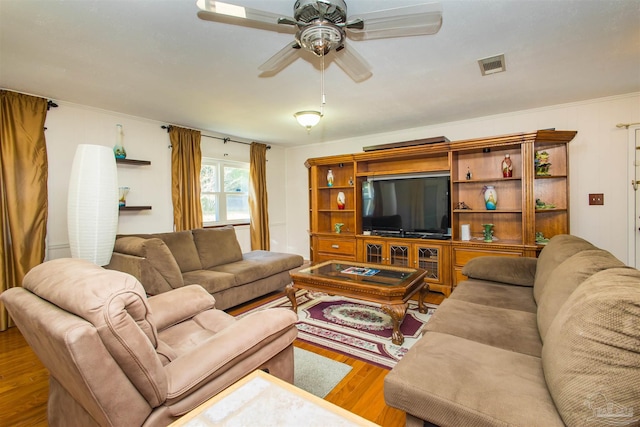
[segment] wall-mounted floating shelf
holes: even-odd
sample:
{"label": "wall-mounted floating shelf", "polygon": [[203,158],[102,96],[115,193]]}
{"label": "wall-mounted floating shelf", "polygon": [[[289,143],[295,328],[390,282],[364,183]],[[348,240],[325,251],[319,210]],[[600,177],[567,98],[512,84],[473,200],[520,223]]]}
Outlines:
{"label": "wall-mounted floating shelf", "polygon": [[125,159],[127,158],[123,159],[116,158],[116,163],[120,164],[139,165],[149,165],[152,163],[151,162],[147,160],[143,160]]}
{"label": "wall-mounted floating shelf", "polygon": [[137,211],[146,210],[150,210],[153,208],[150,206],[119,206],[119,210],[122,211]]}

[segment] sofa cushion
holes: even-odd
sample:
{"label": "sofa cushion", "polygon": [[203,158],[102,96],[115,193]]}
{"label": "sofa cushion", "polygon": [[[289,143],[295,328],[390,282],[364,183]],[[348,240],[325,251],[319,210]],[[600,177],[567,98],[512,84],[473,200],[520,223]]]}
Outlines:
{"label": "sofa cushion", "polygon": [[454,299],[446,299],[436,311],[424,328],[427,331],[445,333],[481,343],[511,351],[540,357],[542,347],[537,328],[535,313],[487,306]]}
{"label": "sofa cushion", "polygon": [[202,269],[202,267],[196,246],[194,242],[191,230],[186,230],[186,231],[163,233],[154,234],[153,236],[159,238],[165,242],[180,267],[181,272],[183,273]]}
{"label": "sofa cushion", "polygon": [[534,298],[538,304],[544,288],[548,282],[548,277],[556,267],[569,257],[583,250],[592,249],[598,249],[593,245],[584,239],[571,235],[556,235],[550,239],[549,243],[542,250],[538,258],[534,286]]}
{"label": "sofa cushion", "polygon": [[202,229],[196,229],[192,230],[195,244],[197,248],[200,263],[203,269],[209,269],[213,267],[233,262],[242,260],[242,251],[237,239],[234,226],[225,226],[225,227]]}
{"label": "sofa cushion", "polygon": [[234,275],[228,273],[209,270],[196,270],[194,271],[183,273],[183,277],[185,285],[197,284],[201,286],[210,293],[212,294],[237,286]]}
{"label": "sofa cushion", "polygon": [[240,285],[252,282],[275,275],[284,271],[288,271],[297,267],[303,263],[303,258],[297,255],[259,250],[244,254],[242,260],[214,267],[212,270],[233,274],[236,280],[236,284]]}
{"label": "sofa cushion", "polygon": [[482,280],[472,279],[468,279],[458,284],[449,299],[456,300],[460,300],[483,305],[514,310],[536,313],[537,307],[534,301],[532,287],[515,286]]}
{"label": "sofa cushion", "polygon": [[462,273],[471,278],[494,281],[512,285],[527,286],[533,286],[534,282],[537,262],[536,258],[524,257],[482,256],[469,260],[462,269]]}
{"label": "sofa cushion", "polygon": [[387,404],[434,424],[444,426],[563,426],[545,383],[540,359],[529,355],[509,351],[451,335],[428,331],[403,357],[387,375],[384,382],[384,394]]}
{"label": "sofa cushion", "polygon": [[265,265],[267,269],[265,274],[272,275],[284,271],[288,271],[299,267],[303,264],[304,260],[302,256],[293,254],[267,251],[263,250],[255,250],[243,255],[244,260],[253,262],[257,262]]}
{"label": "sofa cushion", "polygon": [[569,297],[581,283],[596,272],[609,268],[624,267],[624,264],[607,251],[600,249],[580,251],[564,261],[554,269],[547,279],[548,283],[544,288],[538,300],[537,321],[541,338],[544,342],[547,331],[553,320]]}
{"label": "sofa cushion", "polygon": [[637,425],[639,420],[640,384],[640,371],[638,364],[640,357],[640,271],[630,268],[613,268],[596,273],[589,278],[572,293],[550,326],[545,339],[542,358],[544,373],[550,392],[562,418],[567,425],[602,425],[606,419],[598,418],[609,415],[620,425]]}

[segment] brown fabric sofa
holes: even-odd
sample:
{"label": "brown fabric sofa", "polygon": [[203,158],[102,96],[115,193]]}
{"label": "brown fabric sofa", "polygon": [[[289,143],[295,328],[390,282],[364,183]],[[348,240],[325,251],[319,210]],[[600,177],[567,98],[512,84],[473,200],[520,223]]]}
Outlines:
{"label": "brown fabric sofa", "polygon": [[140,281],[149,295],[155,295],[192,284],[199,284],[216,298],[216,308],[226,309],[275,291],[283,290],[286,285],[291,282],[289,271],[303,265],[303,258],[298,255],[258,250],[243,254],[232,226],[153,234],[121,235],[117,237],[111,260],[106,268],[122,271],[131,274]]}
{"label": "brown fabric sofa", "polygon": [[469,279],[459,284],[449,298],[442,303],[426,326],[423,336],[387,375],[384,388],[385,400],[391,406],[407,412],[407,425],[470,426],[575,426],[640,425],[640,271],[626,266],[612,255],[575,236],[561,235],[551,239],[538,258],[484,257],[471,260],[462,271]]}
{"label": "brown fabric sofa", "polygon": [[50,373],[48,420],[49,426],[165,426],[256,369],[268,369],[271,374],[293,383],[294,367],[292,342],[297,338],[296,315],[289,309],[270,309],[250,314],[238,320],[215,307],[215,299],[200,286],[186,286],[148,299],[141,284],[133,277],[125,273],[107,270],[83,260],[59,259],[41,264],[27,273],[22,286],[6,290],[0,298],[28,343]]}

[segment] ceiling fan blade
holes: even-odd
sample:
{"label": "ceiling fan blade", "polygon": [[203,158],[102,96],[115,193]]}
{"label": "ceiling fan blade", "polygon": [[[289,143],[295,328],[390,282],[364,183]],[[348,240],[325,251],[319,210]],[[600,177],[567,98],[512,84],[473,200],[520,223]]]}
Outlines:
{"label": "ceiling fan blade", "polygon": [[334,53],[334,61],[344,72],[356,82],[360,82],[365,80],[372,76],[371,67],[363,57],[352,47],[345,44],[345,47],[339,51]]}
{"label": "ceiling fan blade", "polygon": [[263,24],[259,28],[277,31],[282,31],[295,32],[297,27],[289,25],[282,25],[283,23],[287,24],[296,23],[292,18],[260,10],[232,4],[214,0],[197,0],[196,4],[200,11],[198,15],[200,19],[218,21],[239,25],[254,26],[257,24]]}
{"label": "ceiling fan blade", "polygon": [[353,16],[349,18],[349,23],[359,20],[363,20],[364,28],[360,29],[356,27],[350,28],[347,23],[347,32],[349,37],[355,40],[364,40],[408,36],[412,36],[433,34],[438,32],[442,24],[442,8],[440,3],[427,3],[423,4],[378,11]]}
{"label": "ceiling fan blade", "polygon": [[300,47],[296,41],[288,44],[264,63],[257,68],[267,74],[275,74],[285,68],[293,62],[299,57],[299,51]]}

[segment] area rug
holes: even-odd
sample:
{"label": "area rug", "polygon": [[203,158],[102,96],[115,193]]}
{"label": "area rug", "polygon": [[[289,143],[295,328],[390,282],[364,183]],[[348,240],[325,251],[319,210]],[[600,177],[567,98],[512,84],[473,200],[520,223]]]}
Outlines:
{"label": "area rug", "polygon": [[352,367],[344,363],[332,360],[328,358],[300,348],[294,347],[294,385],[319,397],[323,398],[351,371]]}
{"label": "area rug", "polygon": [[[332,296],[320,293],[308,292],[303,290],[296,293],[299,320],[297,326],[299,332],[298,339],[383,367],[392,368],[420,338],[423,326],[429,319],[438,305],[427,304],[428,312],[424,314],[419,313],[417,301],[410,301],[408,311],[400,329],[406,340],[399,346],[391,343],[392,319],[376,304],[340,296]],[[291,307],[289,299],[285,296],[254,309],[249,312],[275,307]]]}

